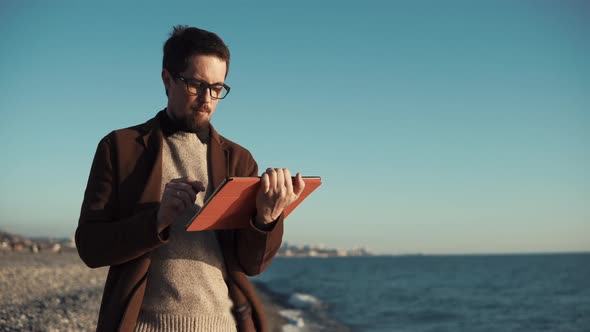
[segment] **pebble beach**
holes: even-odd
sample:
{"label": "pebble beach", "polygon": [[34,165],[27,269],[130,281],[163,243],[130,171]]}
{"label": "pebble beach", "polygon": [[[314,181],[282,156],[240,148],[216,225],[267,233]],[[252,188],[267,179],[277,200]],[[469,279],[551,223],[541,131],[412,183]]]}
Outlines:
{"label": "pebble beach", "polygon": [[[0,253],[0,331],[94,331],[101,299],[102,291],[108,268],[91,269],[84,265],[74,250],[60,253],[44,252],[36,253],[14,252]],[[264,293],[259,293],[264,303],[271,332],[282,331],[282,327],[286,320],[278,314],[279,307]]]}

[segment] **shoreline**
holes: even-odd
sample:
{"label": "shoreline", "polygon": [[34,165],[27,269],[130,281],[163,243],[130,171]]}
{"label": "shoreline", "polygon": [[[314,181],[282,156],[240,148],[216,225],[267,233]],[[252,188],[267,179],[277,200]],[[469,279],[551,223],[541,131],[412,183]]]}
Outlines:
{"label": "shoreline", "polygon": [[351,332],[350,327],[332,317],[328,310],[329,306],[321,300],[310,294],[297,293],[285,294],[278,293],[262,281],[254,279],[252,282],[257,291],[263,302],[267,313],[267,319],[269,323],[269,331],[294,332],[322,331],[339,332]]}
{"label": "shoreline", "polygon": [[283,326],[289,325],[289,321],[280,314],[280,311],[285,309],[278,304],[276,300],[273,299],[272,294],[269,293],[262,287],[257,283],[253,281],[253,284],[262,303],[264,308],[268,326],[269,332],[284,332]]}
{"label": "shoreline", "polygon": [[[39,253],[17,252],[0,252],[0,293],[4,296],[0,297],[0,330],[5,331],[40,330],[95,331],[102,293],[108,269],[106,267],[94,269],[88,268],[80,259],[76,251],[68,251],[57,253],[45,251]],[[256,289],[265,310],[269,332],[284,332],[283,326],[290,324],[279,312],[284,309],[270,294],[254,283]]]}

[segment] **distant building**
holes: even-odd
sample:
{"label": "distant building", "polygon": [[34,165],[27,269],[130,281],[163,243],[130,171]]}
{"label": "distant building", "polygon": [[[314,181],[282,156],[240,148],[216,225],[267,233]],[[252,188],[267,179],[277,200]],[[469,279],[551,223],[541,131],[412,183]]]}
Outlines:
{"label": "distant building", "polygon": [[328,248],[327,246],[322,244],[318,245],[291,245],[285,242],[281,247],[277,256],[284,257],[337,257],[360,256],[373,256],[366,248],[342,249]]}

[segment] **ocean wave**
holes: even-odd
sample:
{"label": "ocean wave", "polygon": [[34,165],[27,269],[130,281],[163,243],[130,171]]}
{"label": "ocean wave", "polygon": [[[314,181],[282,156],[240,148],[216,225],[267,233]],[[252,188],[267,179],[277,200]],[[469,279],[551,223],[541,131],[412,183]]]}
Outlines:
{"label": "ocean wave", "polygon": [[[286,292],[284,293],[276,291],[269,287],[269,283],[259,280],[254,280],[255,284],[258,290],[270,296],[278,305],[277,311],[286,321],[281,330],[283,332],[304,332],[319,331],[342,332],[350,332],[350,329],[339,322],[334,320],[326,311],[328,304],[312,295],[300,292]],[[290,286],[283,279],[278,282],[275,281],[276,288],[284,290],[285,285]]]}
{"label": "ocean wave", "polygon": [[283,325],[283,332],[290,332],[303,331],[302,329],[305,325],[303,317],[303,312],[300,310],[290,309],[279,310],[279,314],[287,320],[289,324]]}
{"label": "ocean wave", "polygon": [[287,320],[289,324],[283,325],[282,332],[302,332],[314,330],[313,325],[308,327],[303,317],[309,317],[308,315],[311,309],[315,309],[320,308],[322,302],[317,298],[311,295],[303,293],[292,293],[286,301],[290,309],[284,309],[279,311],[279,314]]}
{"label": "ocean wave", "polygon": [[294,293],[290,295],[287,301],[290,306],[299,309],[306,309],[318,307],[321,305],[321,301],[317,298],[311,295],[302,293]]}

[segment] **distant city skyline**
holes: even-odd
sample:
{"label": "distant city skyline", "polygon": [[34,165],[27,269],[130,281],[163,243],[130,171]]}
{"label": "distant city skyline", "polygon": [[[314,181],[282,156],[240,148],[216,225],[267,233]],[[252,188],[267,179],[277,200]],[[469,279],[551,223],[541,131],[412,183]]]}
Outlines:
{"label": "distant city skyline", "polygon": [[144,122],[167,105],[160,76],[162,47],[173,25],[189,24],[216,32],[227,42],[233,55],[227,82],[232,92],[219,106],[211,122],[221,134],[251,150],[260,167],[288,167],[292,172],[322,176],[323,184],[286,220],[284,241],[295,243],[322,243],[335,248],[365,247],[376,253],[482,253],[590,251],[590,44],[590,1],[393,1],[344,1],[281,3],[271,1],[199,4],[189,1],[122,3],[110,0],[86,3],[68,0],[55,3],[6,1],[0,4],[0,30],[3,36],[0,58],[0,108],[3,119],[0,123],[0,229],[30,236],[70,237],[74,234],[89,170],[98,141],[112,130]]}

